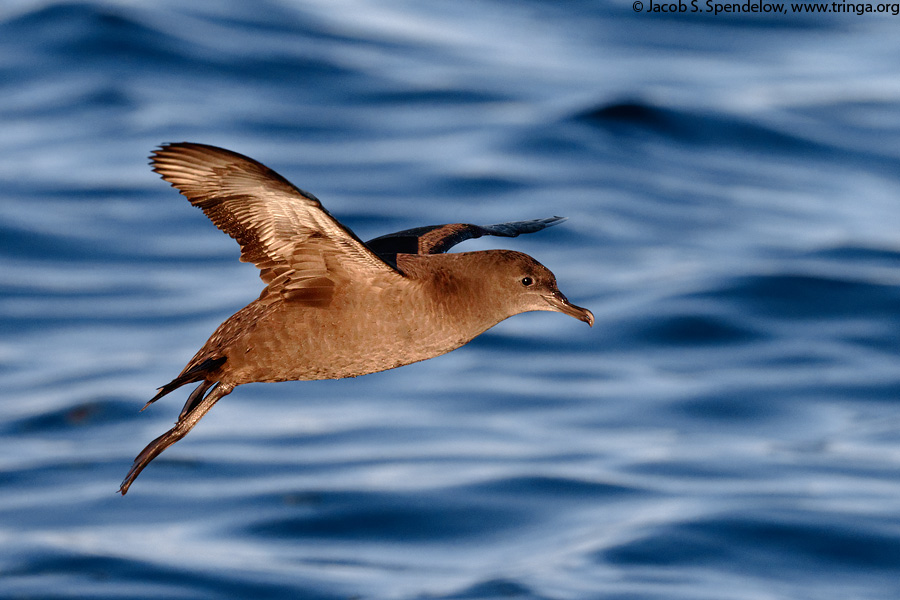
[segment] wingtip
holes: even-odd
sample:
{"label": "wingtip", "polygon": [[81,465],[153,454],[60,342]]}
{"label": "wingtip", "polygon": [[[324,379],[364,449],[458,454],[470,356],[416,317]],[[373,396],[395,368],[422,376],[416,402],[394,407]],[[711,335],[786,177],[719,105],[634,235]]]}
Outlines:
{"label": "wingtip", "polygon": [[537,226],[534,229],[534,231],[539,231],[543,229],[557,225],[562,223],[568,219],[567,217],[558,216],[548,217],[549,218],[537,219],[532,222]]}
{"label": "wingtip", "polygon": [[194,142],[182,141],[180,142],[166,142],[159,144],[155,149],[151,150],[151,154],[148,158],[151,165],[155,164],[158,158],[179,149],[185,150],[198,149],[212,146]]}
{"label": "wingtip", "polygon": [[148,158],[152,160],[158,156],[159,154],[164,152],[170,147],[176,143],[170,142],[165,142],[159,144],[151,150],[151,154]]}
{"label": "wingtip", "polygon": [[151,165],[153,171],[158,173],[157,166],[158,159],[165,154],[169,147],[172,146],[172,143],[167,142],[159,144],[159,146],[151,150],[151,153],[148,157],[149,165]]}

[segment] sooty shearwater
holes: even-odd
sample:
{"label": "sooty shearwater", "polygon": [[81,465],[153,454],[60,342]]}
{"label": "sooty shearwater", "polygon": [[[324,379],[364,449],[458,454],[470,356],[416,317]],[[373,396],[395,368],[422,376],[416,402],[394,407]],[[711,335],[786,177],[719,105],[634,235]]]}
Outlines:
{"label": "sooty shearwater", "polygon": [[258,298],[223,322],[175,379],[161,388],[144,408],[182,385],[200,382],[189,396],[173,428],[150,443],[136,458],[119,490],[123,496],[143,469],[162,451],[185,436],[215,403],[238,386],[245,383],[347,378],[385,370],[442,355],[461,346],[508,317],[527,311],[557,311],[593,325],[593,313],[569,302],[559,290],[553,273],[528,255],[506,249],[444,254],[449,248],[465,240],[486,235],[510,237],[535,232],[565,220],[561,217],[484,226],[459,223],[415,228],[379,237],[365,243],[328,213],[317,199],[253,159],[217,147],[188,142],[162,145],[151,157],[152,168],[241,246],[240,261],[255,263],[266,286]]}

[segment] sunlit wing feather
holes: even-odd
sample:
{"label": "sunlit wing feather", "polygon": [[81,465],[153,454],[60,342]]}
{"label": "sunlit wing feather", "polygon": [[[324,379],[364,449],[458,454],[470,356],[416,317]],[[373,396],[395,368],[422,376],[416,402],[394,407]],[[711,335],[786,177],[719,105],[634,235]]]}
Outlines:
{"label": "sunlit wing feather", "polygon": [[327,303],[337,282],[347,278],[347,270],[354,271],[355,277],[389,273],[400,277],[399,273],[375,254],[351,231],[342,225],[324,209],[316,197],[296,187],[274,171],[250,158],[218,147],[185,142],[165,145],[154,151],[151,160],[154,170],[181,192],[195,206],[199,207],[217,227],[237,241],[241,248],[241,260],[257,265],[269,292],[274,290],[289,298],[314,304]]}

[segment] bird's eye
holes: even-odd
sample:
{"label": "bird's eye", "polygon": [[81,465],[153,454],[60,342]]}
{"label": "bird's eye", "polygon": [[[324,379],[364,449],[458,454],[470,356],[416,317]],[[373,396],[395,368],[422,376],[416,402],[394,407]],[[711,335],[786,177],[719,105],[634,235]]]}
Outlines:
{"label": "bird's eye", "polygon": [[534,282],[532,278],[527,276],[521,279],[521,281],[522,285],[527,287],[532,285]]}

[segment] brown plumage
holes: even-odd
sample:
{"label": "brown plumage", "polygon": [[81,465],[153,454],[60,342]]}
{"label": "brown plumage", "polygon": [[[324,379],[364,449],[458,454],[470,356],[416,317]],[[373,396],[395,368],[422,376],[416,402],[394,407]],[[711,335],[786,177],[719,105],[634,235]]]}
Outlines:
{"label": "brown plumage", "polygon": [[558,311],[593,325],[593,313],[570,303],[558,289],[553,273],[526,254],[505,250],[442,254],[458,242],[487,235],[512,237],[561,223],[561,217],[484,226],[452,224],[416,228],[376,238],[366,243],[332,217],[317,199],[258,162],[228,150],[194,143],[162,145],[151,157],[153,168],[241,246],[241,261],[255,263],[266,286],[258,298],[223,322],[174,380],[163,387],[143,408],[182,385],[201,382],[189,397],[174,427],[151,443],[139,454],[119,490],[124,495],[143,468],[166,448],[183,437],[218,400],[244,383],[345,378],[381,371],[438,356],[459,347],[506,318],[525,311]]}

